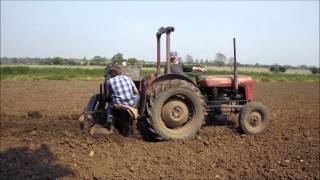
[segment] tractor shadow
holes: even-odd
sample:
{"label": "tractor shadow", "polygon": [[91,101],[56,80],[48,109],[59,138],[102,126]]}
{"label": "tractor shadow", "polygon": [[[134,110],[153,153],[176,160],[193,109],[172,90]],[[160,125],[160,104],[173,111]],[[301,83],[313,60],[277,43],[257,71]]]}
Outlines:
{"label": "tractor shadow", "polygon": [[140,138],[147,142],[157,142],[161,141],[157,139],[155,134],[154,133],[150,131],[150,126],[147,122],[146,119],[142,118],[143,119],[138,120],[136,124],[136,128],[137,130],[134,136],[138,136],[138,138]]}
{"label": "tractor shadow", "polygon": [[207,123],[203,126],[222,126],[226,127],[230,129],[234,132],[237,133],[242,134],[242,132],[240,128],[239,129],[239,124],[232,119],[229,115],[222,114],[220,115],[208,115],[205,121]]}
{"label": "tractor shadow", "polygon": [[12,148],[0,153],[0,179],[54,179],[61,178],[67,176],[74,176],[75,174],[73,171],[62,165],[55,163],[57,159],[50,150],[48,145],[42,144],[38,149],[32,150],[26,146],[22,147]]}

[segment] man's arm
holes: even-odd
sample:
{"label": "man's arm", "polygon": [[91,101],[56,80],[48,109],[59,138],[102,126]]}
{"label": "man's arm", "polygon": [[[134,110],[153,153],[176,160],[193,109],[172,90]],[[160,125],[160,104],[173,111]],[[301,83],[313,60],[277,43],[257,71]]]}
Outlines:
{"label": "man's arm", "polygon": [[106,86],[108,93],[106,98],[109,99],[111,99],[112,90],[111,85],[109,79],[106,84]]}
{"label": "man's arm", "polygon": [[182,64],[183,72],[189,72],[193,71],[193,66],[189,66]]}
{"label": "man's arm", "polygon": [[207,70],[204,68],[193,66],[192,69],[192,71],[199,71],[202,72]]}
{"label": "man's arm", "polygon": [[138,95],[139,93],[136,87],[135,89],[134,87],[133,91],[134,95]]}
{"label": "man's arm", "polygon": [[195,66],[192,66],[182,65],[183,67],[183,71],[185,72],[200,71],[202,72],[205,71],[207,70],[204,68],[199,67]]}
{"label": "man's arm", "polygon": [[130,78],[131,87],[132,85],[132,90],[134,95],[138,95],[139,93],[139,91],[137,89],[135,84],[134,83],[130,77],[129,80]]}

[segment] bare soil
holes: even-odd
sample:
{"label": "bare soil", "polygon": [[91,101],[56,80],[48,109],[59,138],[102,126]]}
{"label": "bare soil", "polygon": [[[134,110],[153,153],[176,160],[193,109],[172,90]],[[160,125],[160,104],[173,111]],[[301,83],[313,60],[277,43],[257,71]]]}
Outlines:
{"label": "bare soil", "polygon": [[132,137],[126,138],[116,133],[106,138],[93,138],[89,136],[88,131],[81,130],[76,120],[86,105],[89,97],[98,90],[98,81],[41,81],[1,81],[1,89],[0,154],[0,179],[54,179],[58,178],[75,179],[249,179],[320,179],[320,161],[319,152],[320,148],[319,101],[319,83],[264,83],[260,82],[254,84],[255,89],[254,94],[255,100],[263,102],[271,111],[272,125],[265,133],[257,136],[249,136],[241,134],[238,130],[237,116],[232,116],[226,120],[217,120],[209,119],[210,125],[205,126],[194,139],[180,141],[152,142]]}

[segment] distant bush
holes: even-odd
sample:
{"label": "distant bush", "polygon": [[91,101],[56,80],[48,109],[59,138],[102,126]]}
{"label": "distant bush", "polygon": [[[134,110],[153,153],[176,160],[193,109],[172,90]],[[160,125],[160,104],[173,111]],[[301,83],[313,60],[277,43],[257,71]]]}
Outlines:
{"label": "distant bush", "polygon": [[313,74],[319,74],[320,72],[320,68],[315,67],[311,67],[310,70]]}
{"label": "distant bush", "polygon": [[280,72],[284,72],[282,73],[286,72],[286,67],[282,66],[280,66]]}
{"label": "distant bush", "polygon": [[274,73],[280,72],[284,72],[282,73],[286,72],[286,67],[285,66],[281,66],[276,64],[272,66],[271,66],[269,70],[272,72],[276,72]]}

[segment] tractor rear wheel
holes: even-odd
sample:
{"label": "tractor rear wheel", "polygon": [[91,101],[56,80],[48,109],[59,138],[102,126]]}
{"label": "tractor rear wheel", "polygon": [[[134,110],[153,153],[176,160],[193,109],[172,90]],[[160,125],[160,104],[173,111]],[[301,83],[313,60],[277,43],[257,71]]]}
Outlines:
{"label": "tractor rear wheel", "polygon": [[151,95],[148,101],[147,106],[147,120],[150,125],[150,130],[155,134],[157,139],[161,140],[180,139],[185,139],[193,137],[199,130],[202,126],[206,115],[204,99],[197,87],[190,83],[182,80],[167,80],[157,83],[155,90]]}
{"label": "tractor rear wheel", "polygon": [[241,127],[241,128],[244,132],[245,133],[249,135],[256,135],[261,133],[265,131],[269,125],[270,121],[270,117],[269,113],[267,109],[263,104],[256,102],[251,102],[247,104],[246,104],[241,111],[239,118],[239,123]]}

